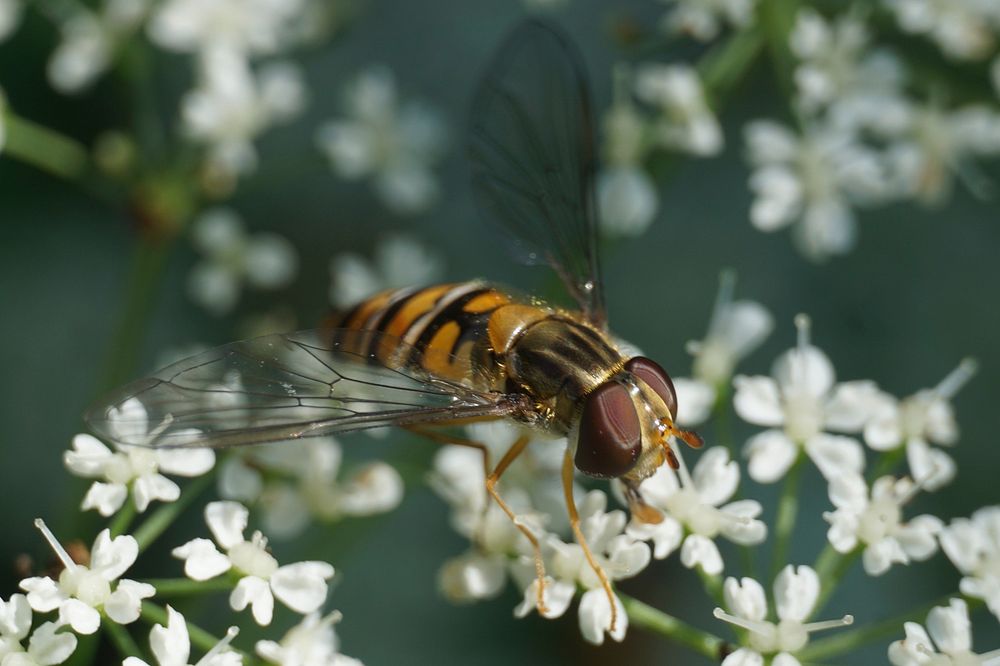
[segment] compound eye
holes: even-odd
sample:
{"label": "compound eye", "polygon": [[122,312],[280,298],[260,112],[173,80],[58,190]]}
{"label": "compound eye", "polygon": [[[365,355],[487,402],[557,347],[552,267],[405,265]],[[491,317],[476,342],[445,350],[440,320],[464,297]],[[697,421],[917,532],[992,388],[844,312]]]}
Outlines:
{"label": "compound eye", "polygon": [[641,452],[641,427],[632,399],[626,387],[616,381],[607,381],[586,397],[579,426],[579,436],[575,458],[576,467],[588,475],[603,478],[615,478],[628,472],[636,463]]}
{"label": "compound eye", "polygon": [[677,402],[675,390],[672,381],[667,373],[660,365],[648,358],[639,356],[631,359],[625,364],[624,369],[643,381],[663,400],[670,412],[671,418],[675,420],[677,413]]}

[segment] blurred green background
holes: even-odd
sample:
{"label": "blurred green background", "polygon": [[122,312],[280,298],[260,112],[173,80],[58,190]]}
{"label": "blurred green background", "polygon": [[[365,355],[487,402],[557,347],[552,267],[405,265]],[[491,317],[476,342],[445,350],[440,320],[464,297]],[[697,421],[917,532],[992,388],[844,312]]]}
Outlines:
{"label": "blurred green background", "polygon": [[[794,250],[787,234],[764,235],[751,228],[740,128],[748,119],[786,114],[766,66],[761,66],[729,98],[722,115],[728,147],[718,159],[682,161],[661,186],[662,213],[646,236],[604,247],[604,267],[612,327],[678,375],[690,370],[683,342],[704,335],[722,267],[738,270],[737,296],[762,301],[775,315],[777,329],[741,371],[767,374],[772,358],[795,342],[792,316],[803,311],[813,316],[815,343],[830,354],[841,379],[869,378],[899,397],[936,383],[966,355],[980,360],[980,372],[955,401],[963,437],[954,454],[960,471],[956,482],[935,494],[920,496],[909,511],[954,518],[997,500],[1000,463],[994,399],[1000,394],[1000,232],[995,201],[977,201],[960,191],[946,207],[926,211],[906,204],[863,214],[859,247],[851,254],[823,265],[809,264]],[[524,12],[516,2],[411,2],[387,0],[364,6],[351,26],[329,46],[302,53],[311,100],[305,119],[269,132],[260,143],[261,168],[238,189],[233,204],[253,230],[273,229],[290,238],[301,254],[301,273],[293,287],[278,294],[245,298],[240,313],[252,313],[281,303],[296,313],[300,327],[310,327],[326,313],[329,258],[347,249],[369,254],[382,233],[413,232],[443,254],[449,280],[485,277],[537,292],[552,284],[545,270],[520,268],[494,248],[473,209],[461,147],[465,114],[475,82],[494,46]],[[135,279],[136,224],[126,210],[83,195],[74,187],[0,155],[0,480],[3,526],[0,536],[0,596],[16,589],[15,559],[24,552],[42,561],[49,555],[31,520],[41,515],[65,538],[91,539],[99,522],[75,509],[87,484],[68,475],[60,460],[73,435],[84,430],[80,414],[105,385],[130,281]],[[527,664],[580,663],[703,664],[658,638],[633,629],[623,644],[593,648],[580,639],[573,610],[558,621],[512,619],[516,593],[468,608],[450,606],[436,591],[435,572],[443,560],[464,550],[464,541],[447,526],[445,505],[424,487],[413,487],[401,508],[383,519],[318,528],[305,539],[276,546],[282,562],[306,556],[329,559],[339,572],[328,604],[345,612],[339,631],[345,652],[370,664]],[[316,125],[339,111],[342,84],[362,67],[378,61],[394,68],[403,94],[432,101],[445,112],[453,138],[442,174],[445,195],[438,206],[413,220],[385,213],[366,185],[337,181],[311,142]],[[125,91],[106,80],[78,99],[55,95],[44,81],[44,62],[51,45],[51,29],[31,19],[0,51],[0,80],[20,114],[88,142],[99,130],[129,123]],[[133,376],[151,369],[162,351],[198,342],[217,344],[233,339],[240,316],[215,320],[187,300],[185,280],[196,255],[183,238],[170,253],[155,286]],[[895,568],[878,580],[853,570],[824,615],[854,614],[859,623],[889,615],[957,588],[958,574],[940,553],[928,564]],[[663,9],[646,2],[623,3],[573,0],[553,18],[566,28],[584,51],[598,110],[609,104],[611,63],[634,56],[610,37],[619,21],[654,22]],[[671,559],[622,584],[625,592],[724,636],[695,577]],[[811,564],[824,542],[826,525],[819,515],[830,506],[818,475],[810,469],[791,562]],[[155,64],[157,94],[167,118],[188,83],[189,66],[161,53]],[[346,439],[349,456],[363,457],[401,451],[414,466],[432,454],[429,446],[401,437],[373,447],[367,438]],[[161,538],[159,553],[139,561],[138,572],[173,576],[180,568],[165,552],[202,523],[197,514]],[[975,645],[982,651],[1000,645],[994,618],[978,615]],[[744,480],[744,488],[773,511],[775,490]],[[642,57],[670,62],[691,55],[680,48],[664,47]],[[884,645],[875,645],[857,663],[884,663]],[[224,600],[188,618],[220,630],[209,616]],[[740,427],[739,441],[757,429]]]}

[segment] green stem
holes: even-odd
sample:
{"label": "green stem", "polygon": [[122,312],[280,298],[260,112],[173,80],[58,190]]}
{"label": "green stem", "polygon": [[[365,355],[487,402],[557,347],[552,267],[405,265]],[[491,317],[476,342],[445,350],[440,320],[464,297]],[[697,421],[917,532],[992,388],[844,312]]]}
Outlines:
{"label": "green stem", "polygon": [[132,534],[138,543],[140,551],[144,550],[156,540],[170,525],[174,520],[190,503],[210,486],[215,479],[215,469],[194,480],[186,487],[177,501],[162,506],[158,509]]}
{"label": "green stem", "polygon": [[[896,635],[902,638],[904,622],[924,622],[929,611],[936,606],[948,605],[950,599],[962,596],[952,593],[899,615],[855,629],[838,633],[827,638],[818,640],[809,644],[795,655],[801,659],[818,660],[833,657],[855,650],[870,643]],[[970,610],[982,604],[981,600],[965,598]]]}
{"label": "green stem", "polygon": [[702,581],[706,593],[718,606],[724,606],[723,587],[722,576],[707,573],[699,567],[695,567],[697,572]]}
{"label": "green stem", "polygon": [[767,47],[779,85],[787,100],[793,99],[794,86],[793,81],[796,60],[790,48],[789,39],[799,8],[799,0],[763,0],[757,4],[758,21],[764,31]]}
{"label": "green stem", "polygon": [[759,31],[754,28],[749,28],[734,34],[726,41],[708,52],[697,64],[697,69],[705,88],[711,95],[714,108],[718,109],[722,102],[735,88],[756,60],[762,49],[764,41]]}
{"label": "green stem", "polygon": [[[221,640],[207,631],[185,620],[187,627],[191,644],[203,650],[208,651],[214,648]],[[150,624],[159,624],[164,627],[168,625],[168,615],[166,609],[150,602],[142,601],[141,616],[143,620]],[[229,649],[241,656],[244,666],[255,666],[261,662],[253,656],[230,645]]]}
{"label": "green stem", "polygon": [[822,611],[830,596],[836,589],[841,579],[861,554],[862,548],[858,547],[849,553],[842,554],[835,550],[828,542],[818,557],[814,566],[817,575],[822,584],[821,590],[813,609],[813,615]]}
{"label": "green stem", "polygon": [[775,543],[772,558],[771,579],[774,579],[787,562],[787,558],[791,536],[796,522],[798,510],[798,492],[803,464],[806,457],[801,450],[787,473],[782,493],[779,499],[775,524]]}
{"label": "green stem", "polygon": [[132,521],[138,513],[134,502],[134,498],[126,498],[126,502],[108,526],[112,537],[125,533],[128,529]]}
{"label": "green stem", "polygon": [[11,113],[6,113],[0,121],[6,128],[6,139],[2,152],[58,177],[70,180],[78,180],[84,177],[89,167],[89,158],[87,150],[82,144],[53,130]]}
{"label": "green stem", "polygon": [[185,578],[169,579],[150,579],[142,581],[151,585],[155,588],[158,597],[165,597],[180,596],[232,590],[236,585],[232,577],[222,576],[217,578],[205,581],[197,581]]}
{"label": "green stem", "polygon": [[142,657],[142,652],[130,633],[121,625],[105,617],[101,625],[111,641],[122,657]]}
{"label": "green stem", "polygon": [[618,592],[618,596],[627,612],[630,624],[662,635],[714,661],[721,661],[728,644],[721,638],[692,626],[675,617],[669,615],[633,598]]}
{"label": "green stem", "polygon": [[905,444],[899,447],[889,451],[883,452],[875,466],[870,473],[869,484],[881,477],[892,473],[904,457],[906,449]]}

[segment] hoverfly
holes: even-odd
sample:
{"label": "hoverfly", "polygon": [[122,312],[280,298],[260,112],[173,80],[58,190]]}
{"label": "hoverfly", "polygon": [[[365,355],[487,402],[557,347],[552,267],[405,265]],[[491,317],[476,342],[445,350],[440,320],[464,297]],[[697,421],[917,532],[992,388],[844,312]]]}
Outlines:
{"label": "hoverfly", "polygon": [[[394,425],[420,432],[440,442],[476,447],[483,453],[487,491],[533,545],[538,579],[538,607],[544,611],[544,564],[538,539],[513,513],[496,489],[498,479],[529,443],[529,435],[520,437],[494,467],[484,445],[449,435],[446,428],[474,421],[508,419],[568,441],[562,473],[565,498],[574,534],[608,595],[614,629],[616,609],[609,580],[586,545],[572,493],[574,467],[592,477],[621,479],[634,517],[655,523],[660,517],[642,502],[638,484],[665,462],[677,468],[671,437],[700,447],[698,436],[675,427],[676,395],[669,375],[650,358],[625,356],[608,331],[597,250],[594,192],[594,129],[586,84],[575,48],[560,33],[536,21],[517,27],[499,50],[477,90],[472,108],[469,147],[474,193],[484,215],[511,233],[527,261],[551,265],[580,309],[554,307],[481,281],[389,290],[361,302],[320,329],[235,342],[183,360],[118,390],[86,417],[97,433],[122,445],[219,448],[280,441]],[[141,431],[130,437],[122,406],[132,399],[141,401],[151,423],[159,423],[152,437]]]}

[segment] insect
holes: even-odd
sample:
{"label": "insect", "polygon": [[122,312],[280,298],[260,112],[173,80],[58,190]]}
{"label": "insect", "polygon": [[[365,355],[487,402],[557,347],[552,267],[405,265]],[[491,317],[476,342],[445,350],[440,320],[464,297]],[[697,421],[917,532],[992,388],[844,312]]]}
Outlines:
{"label": "insect", "polygon": [[[642,502],[638,484],[665,462],[676,468],[672,437],[700,447],[698,436],[674,426],[678,401],[669,375],[651,359],[624,355],[608,331],[596,243],[593,123],[585,80],[574,48],[558,31],[531,21],[518,27],[501,47],[478,87],[472,108],[469,147],[474,192],[483,214],[512,234],[524,259],[553,267],[579,309],[558,308],[481,281],[392,290],[370,297],[320,329],[237,342],[188,358],[120,389],[86,416],[95,432],[120,444],[173,447],[227,447],[288,440],[393,425],[416,431],[440,442],[475,447],[483,453],[487,491],[533,545],[538,579],[538,608],[544,610],[544,564],[538,540],[505,503],[495,485],[528,444],[529,434],[522,435],[494,466],[484,445],[450,435],[450,427],[474,421],[507,419],[568,440],[562,471],[564,494],[574,534],[608,595],[614,629],[616,609],[609,580],[587,546],[571,491],[575,468],[593,477],[622,479],[633,516],[655,523],[660,516]],[[151,433],[123,422],[127,400],[140,400],[155,427]]]}

